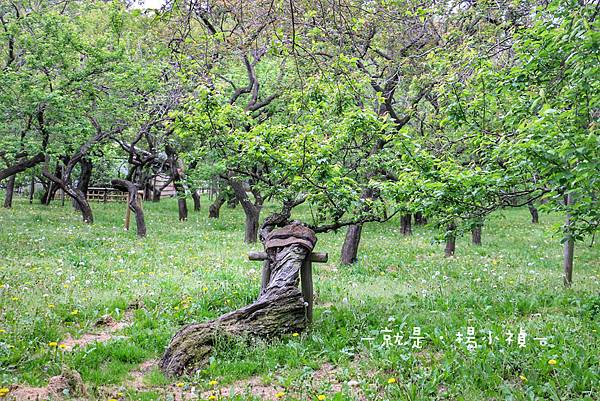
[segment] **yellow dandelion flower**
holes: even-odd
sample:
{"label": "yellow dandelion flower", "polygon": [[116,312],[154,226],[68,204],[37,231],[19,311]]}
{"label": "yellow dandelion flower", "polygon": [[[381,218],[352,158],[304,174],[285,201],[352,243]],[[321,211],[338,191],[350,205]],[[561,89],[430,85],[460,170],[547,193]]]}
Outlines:
{"label": "yellow dandelion flower", "polygon": [[550,359],[548,362],[549,365],[556,365],[557,363],[558,362],[554,359]]}
{"label": "yellow dandelion flower", "polygon": [[219,383],[215,380],[211,380],[210,382],[209,380],[209,385],[214,386],[218,384]]}
{"label": "yellow dandelion flower", "polygon": [[282,391],[279,392],[275,394],[276,398],[281,398],[285,396],[285,393]]}
{"label": "yellow dandelion flower", "polygon": [[520,381],[526,382],[529,380],[523,375],[521,375],[518,377],[522,380]]}
{"label": "yellow dandelion flower", "polygon": [[119,401],[117,399],[111,398],[109,399],[107,400],[109,401]]}
{"label": "yellow dandelion flower", "polygon": [[59,344],[58,348],[59,346],[59,348],[64,350],[65,348],[66,350],[66,345],[61,343],[62,344]]}
{"label": "yellow dandelion flower", "polygon": [[322,395],[318,395],[317,398],[319,401],[322,401],[326,399],[326,396],[321,394]]}
{"label": "yellow dandelion flower", "polygon": [[214,395],[210,395],[208,398],[208,400],[215,400],[218,398]]}
{"label": "yellow dandelion flower", "polygon": [[294,337],[298,337],[299,335],[299,333],[295,332],[291,335]]}
{"label": "yellow dandelion flower", "polygon": [[391,379],[390,377],[387,381],[388,384],[391,384],[396,383],[396,379],[392,377]]}
{"label": "yellow dandelion flower", "polygon": [[74,316],[78,314],[79,313],[77,309],[73,310],[69,313]]}
{"label": "yellow dandelion flower", "polygon": [[55,305],[53,304],[48,304],[48,308],[51,309],[55,308]]}
{"label": "yellow dandelion flower", "polygon": [[2,329],[0,329],[0,334],[5,333],[6,333],[6,330]]}
{"label": "yellow dandelion flower", "polygon": [[209,291],[208,290],[208,288],[207,287],[203,287],[202,291],[203,290],[205,292]]}
{"label": "yellow dandelion flower", "polygon": [[118,392],[117,395],[118,397],[122,397],[124,394],[122,392]]}
{"label": "yellow dandelion flower", "polygon": [[50,342],[48,344],[49,347],[57,347],[58,345],[58,343],[54,341]]}
{"label": "yellow dandelion flower", "polygon": [[10,390],[8,388],[4,387],[3,387],[1,388],[0,389],[0,398],[3,397],[4,397],[8,394]]}
{"label": "yellow dandelion flower", "polygon": [[185,384],[183,382],[180,382],[176,383],[176,386],[182,388],[180,387],[184,387]]}

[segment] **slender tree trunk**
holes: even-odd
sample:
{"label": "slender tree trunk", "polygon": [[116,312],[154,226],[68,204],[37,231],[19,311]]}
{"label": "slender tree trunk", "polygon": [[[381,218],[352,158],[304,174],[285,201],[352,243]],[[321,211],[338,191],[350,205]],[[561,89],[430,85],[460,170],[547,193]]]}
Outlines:
{"label": "slender tree trunk", "polygon": [[446,238],[445,255],[446,257],[450,257],[454,255],[456,247],[456,223],[452,223],[448,225],[447,229]]}
{"label": "slender tree trunk", "polygon": [[[60,188],[54,181],[50,180],[49,184],[44,193],[40,202],[44,205],[50,205],[51,201],[54,200],[56,193]],[[56,163],[55,172],[54,177],[60,177],[62,170],[60,163]],[[45,175],[43,176],[48,178]]]}
{"label": "slender tree trunk", "polygon": [[530,221],[534,224],[540,223],[539,222],[539,216],[538,209],[534,206],[532,202],[528,202],[528,208],[531,215],[532,220]]}
{"label": "slender tree trunk", "polygon": [[137,233],[138,237],[142,238],[146,236],[146,227],[145,222],[144,215],[143,211],[138,202],[138,198],[137,187],[132,182],[118,179],[115,179],[110,182],[114,187],[120,190],[127,191],[129,194],[129,202],[128,207],[134,212],[136,220]]}
{"label": "slender tree trunk", "polygon": [[260,213],[260,209],[254,208],[245,213],[246,218],[245,225],[245,234],[244,243],[256,243],[258,238],[259,224]]}
{"label": "slender tree trunk", "polygon": [[423,216],[422,212],[417,212],[414,214],[415,224],[416,225],[423,225],[427,224],[427,219]]}
{"label": "slender tree trunk", "polygon": [[[77,188],[85,197],[87,200],[87,194],[92,174],[93,165],[91,161],[87,158],[83,158],[79,163],[81,169],[80,176],[78,181]],[[77,210],[79,210],[79,204],[75,201],[73,201],[73,207]]]}
{"label": "slender tree trunk", "polygon": [[477,245],[482,245],[481,236],[482,238],[482,232],[483,222],[480,218],[474,224],[472,227],[471,232],[472,240],[472,244]]}
{"label": "slender tree trunk", "polygon": [[160,189],[154,188],[153,189],[153,194],[152,201],[155,202],[160,202],[161,197],[161,193]]}
{"label": "slender tree trunk", "polygon": [[11,176],[10,176],[7,183],[4,204],[4,208],[12,208],[12,202],[14,193],[14,189],[16,178],[16,174],[15,174]]}
{"label": "slender tree trunk", "polygon": [[224,204],[225,200],[225,199],[221,192],[219,192],[214,201],[209,207],[209,218],[219,218],[220,214],[220,209],[223,204]]}
{"label": "slender tree trunk", "polygon": [[357,260],[358,249],[360,242],[362,230],[362,224],[348,226],[346,236],[341,251],[341,264],[348,265],[356,262]]}
{"label": "slender tree trunk", "polygon": [[179,197],[178,195],[178,204],[179,220],[182,221],[186,221],[188,216],[188,211],[186,198],[184,197]]}
{"label": "slender tree trunk", "polygon": [[192,197],[194,205],[194,212],[195,210],[197,212],[201,210],[201,198],[199,193],[197,189],[192,192]]}
{"label": "slender tree trunk", "polygon": [[60,188],[52,182],[50,182],[48,187],[45,192],[41,200],[41,203],[46,206],[50,204],[54,199],[56,195],[56,193]]}
{"label": "slender tree trunk", "polygon": [[406,214],[401,216],[401,231],[402,235],[408,236],[412,235],[412,215],[410,214]]}
{"label": "slender tree trunk", "polygon": [[243,209],[245,214],[245,237],[244,241],[247,243],[256,243],[258,239],[259,221],[262,205],[259,199],[256,200],[256,204],[253,204],[247,193],[243,183],[233,179],[229,179],[228,181],[236,197]]}
{"label": "slender tree trunk", "polygon": [[[573,264],[574,258],[574,239],[572,235],[569,231],[571,224],[571,216],[569,211],[567,210],[566,218],[565,225],[566,232],[567,237],[564,243],[563,264],[564,276],[564,283],[565,287],[570,287],[572,283]],[[565,204],[566,202],[567,209],[574,203],[572,194],[569,193],[566,197]]]}
{"label": "slender tree trunk", "polygon": [[31,179],[29,195],[29,203],[32,204],[33,204],[34,195],[35,189],[35,175],[32,174]]}

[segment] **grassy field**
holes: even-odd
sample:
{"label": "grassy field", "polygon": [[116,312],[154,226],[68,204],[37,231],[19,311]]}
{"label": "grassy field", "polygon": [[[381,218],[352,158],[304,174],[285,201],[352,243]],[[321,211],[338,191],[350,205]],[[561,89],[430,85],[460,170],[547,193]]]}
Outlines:
{"label": "grassy field", "polygon": [[[542,215],[540,225],[531,225],[527,210],[513,210],[492,217],[484,227],[482,247],[471,246],[467,237],[458,241],[456,258],[443,258],[443,245],[431,241],[435,233],[429,227],[418,227],[412,237],[400,236],[398,221],[369,225],[364,231],[359,262],[349,268],[338,264],[343,232],[320,235],[316,250],[330,253],[330,263],[314,265],[316,301],[314,325],[310,331],[265,342],[219,344],[207,367],[190,377],[166,378],[149,361],[158,359],[173,334],[185,323],[207,320],[252,302],[258,294],[261,263],[247,261],[247,252],[261,247],[243,244],[243,211],[223,208],[221,220],[207,219],[206,198],[201,213],[190,213],[189,222],[178,223],[175,200],[145,205],[149,237],[141,241],[122,229],[124,205],[94,204],[96,224],[86,227],[71,207],[30,205],[19,198],[11,210],[0,210],[0,387],[9,388],[15,384],[44,387],[49,378],[68,368],[79,372],[87,386],[89,399],[165,400],[181,398],[248,400],[275,397],[285,400],[501,400],[600,400],[600,245],[577,244],[573,289],[564,290],[561,275],[561,246],[555,231],[561,217]],[[111,334],[109,341],[89,343],[71,350],[60,348],[64,341],[100,330],[93,324],[105,314],[133,323]],[[468,328],[473,327],[477,348],[467,349]],[[421,349],[409,337],[420,327]],[[518,343],[520,329],[527,334],[522,348]],[[546,347],[533,338],[548,338]],[[463,334],[463,343],[457,342],[457,333]],[[243,389],[250,382],[256,390]],[[392,344],[384,344],[388,334]]]}

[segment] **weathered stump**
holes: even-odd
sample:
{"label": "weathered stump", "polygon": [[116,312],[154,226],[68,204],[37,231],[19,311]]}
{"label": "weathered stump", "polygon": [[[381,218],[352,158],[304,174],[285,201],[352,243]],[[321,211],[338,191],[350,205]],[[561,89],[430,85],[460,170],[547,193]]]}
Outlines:
{"label": "weathered stump", "polygon": [[307,325],[306,304],[298,285],[300,269],[313,248],[317,240],[313,231],[302,225],[295,223],[273,231],[268,235],[265,244],[270,273],[267,286],[261,292],[258,298],[254,303],[205,323],[192,324],[183,328],[173,337],[162,358],[159,365],[163,372],[170,375],[180,375],[187,371],[192,371],[204,365],[218,336],[243,336],[271,338],[287,333],[303,331]]}

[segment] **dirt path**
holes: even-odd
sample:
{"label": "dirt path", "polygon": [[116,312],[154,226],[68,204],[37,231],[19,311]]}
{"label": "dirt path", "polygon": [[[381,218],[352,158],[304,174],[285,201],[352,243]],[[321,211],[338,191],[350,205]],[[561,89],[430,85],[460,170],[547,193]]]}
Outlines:
{"label": "dirt path", "polygon": [[[24,385],[14,385],[9,388],[9,392],[6,396],[8,400],[21,401],[32,401],[52,399],[62,399],[67,395],[73,399],[87,399],[87,392],[84,384],[79,374],[75,371],[65,370],[61,375],[50,378],[47,386],[43,387],[32,387]],[[63,352],[70,352],[78,348],[83,348],[92,343],[105,342],[115,339],[126,337],[116,335],[116,333],[133,324],[133,315],[135,310],[144,306],[140,303],[136,303],[129,306],[125,312],[122,321],[116,321],[111,315],[103,315],[94,325],[96,331],[91,333],[87,333],[76,340],[69,335],[62,341],[58,345]]]}

